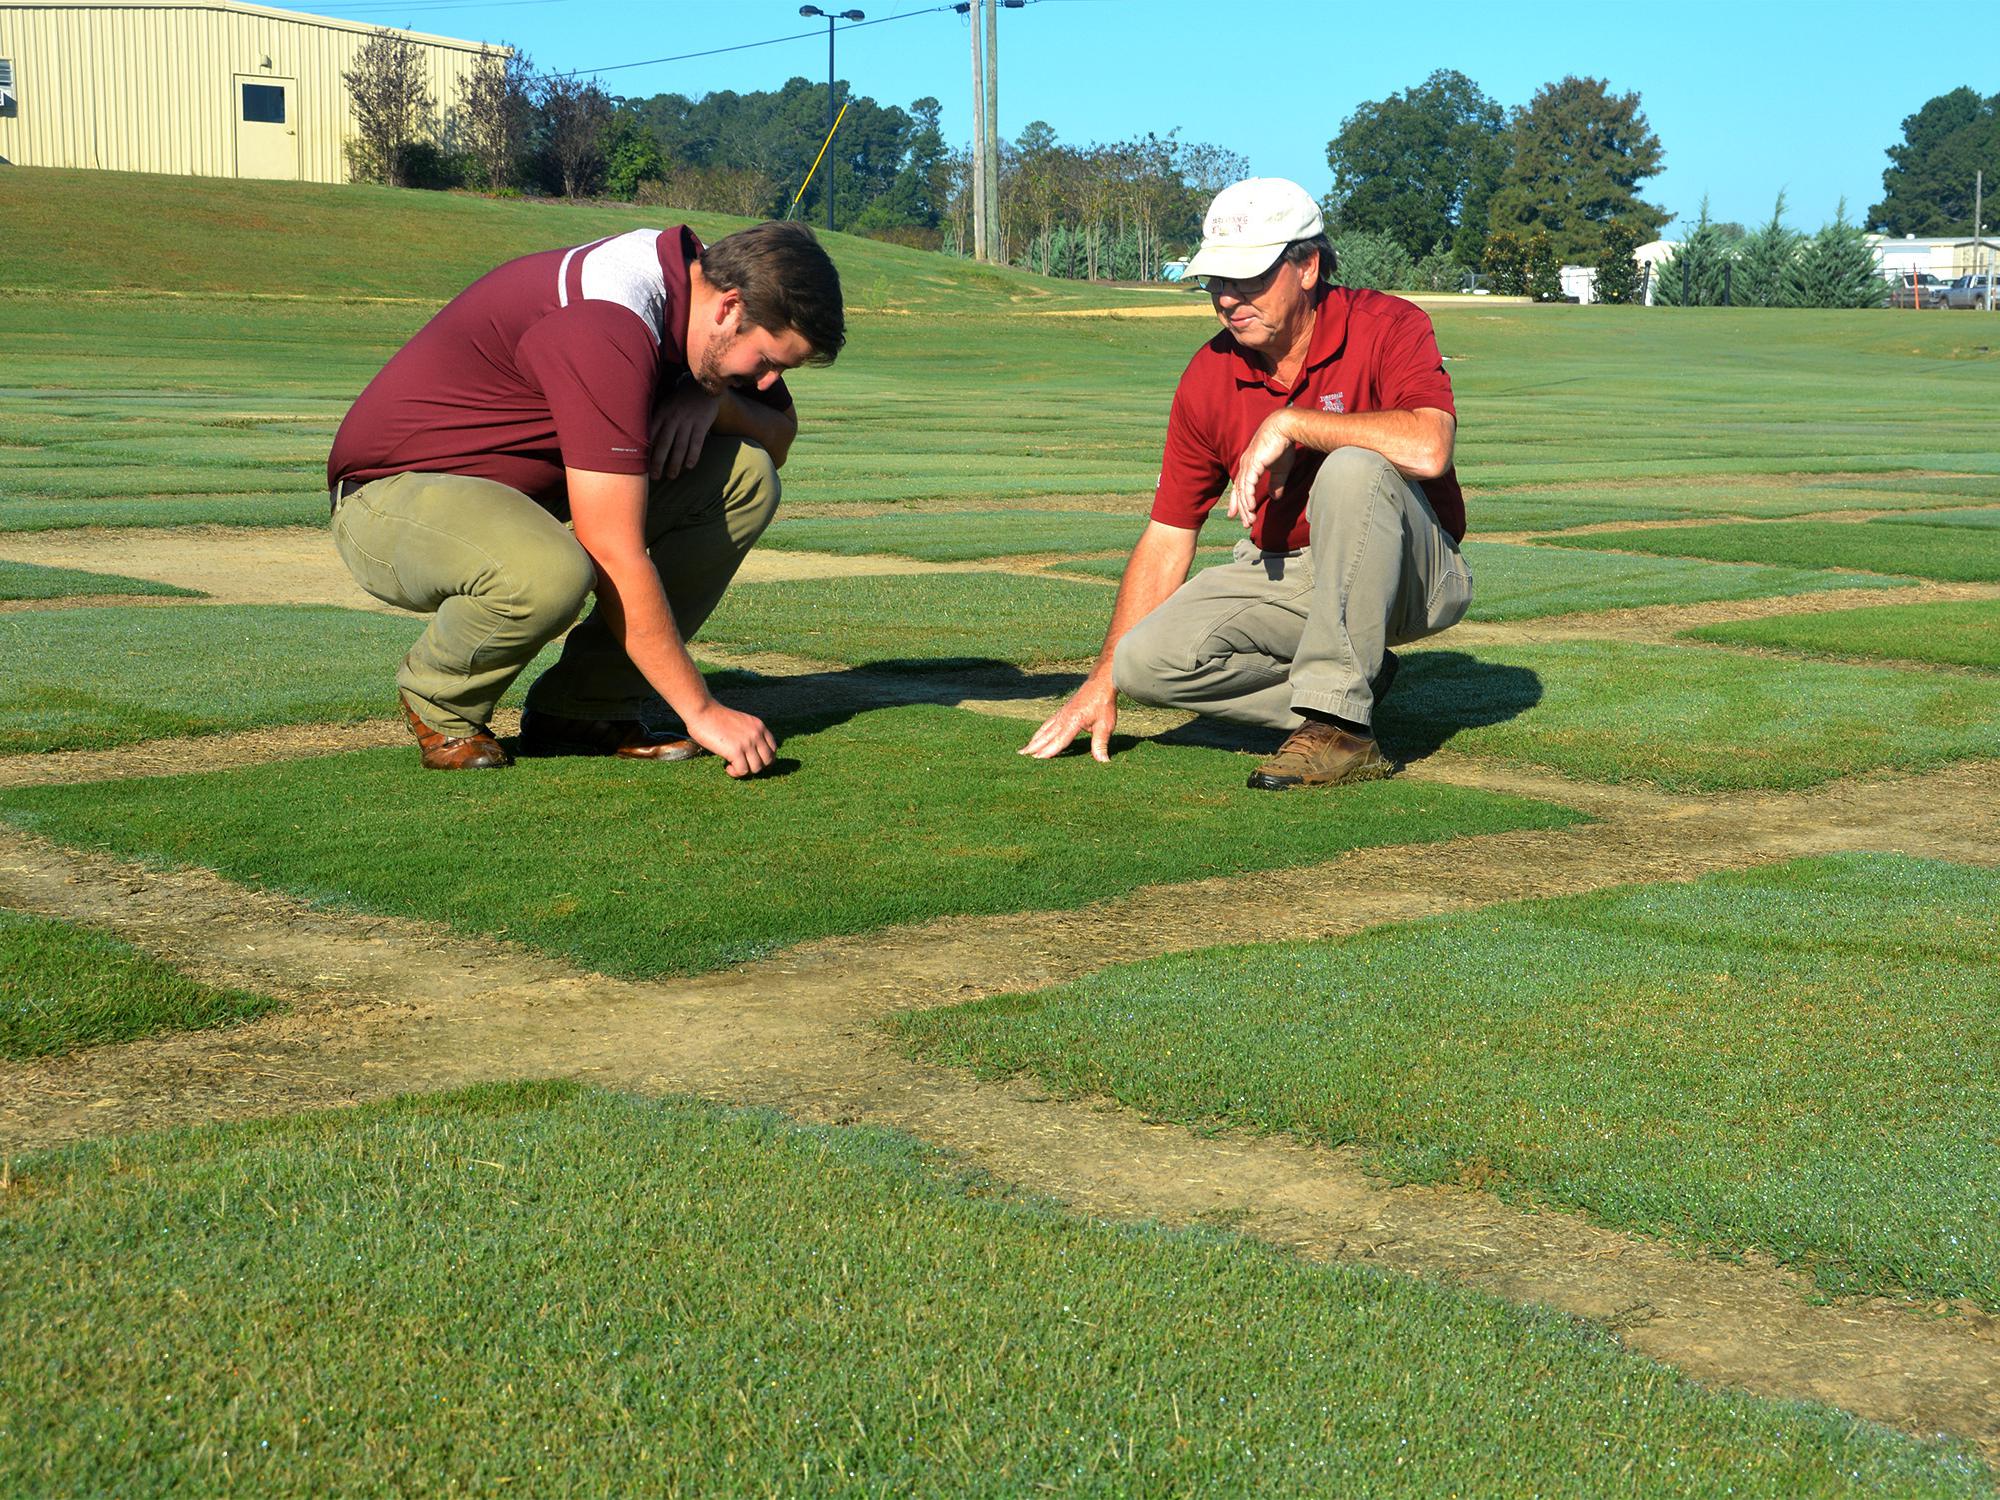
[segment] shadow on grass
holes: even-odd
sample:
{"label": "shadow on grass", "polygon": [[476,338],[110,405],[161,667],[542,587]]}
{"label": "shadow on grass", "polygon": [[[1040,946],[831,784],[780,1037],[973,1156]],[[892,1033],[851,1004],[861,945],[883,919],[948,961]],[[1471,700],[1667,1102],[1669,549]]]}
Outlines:
{"label": "shadow on grass", "polygon": [[[909,704],[956,706],[968,701],[1021,701],[1065,696],[1079,685],[1083,675],[1073,670],[1031,670],[993,658],[884,659],[853,667],[777,678],[731,668],[709,673],[711,689],[729,705],[767,718],[788,734],[811,733],[836,726],[872,709]],[[1404,655],[1401,674],[1378,723],[1385,745],[1405,762],[1425,759],[1461,732],[1513,719],[1542,701],[1541,676],[1526,668],[1483,661],[1461,651],[1425,651]],[[1212,718],[1198,718],[1151,738],[1159,744],[1262,753],[1272,748],[1273,731]],[[1113,753],[1138,743],[1140,738],[1122,733],[1113,738]]]}
{"label": "shadow on grass", "polygon": [[779,677],[732,669],[707,673],[712,692],[730,706],[765,717],[788,733],[808,733],[832,728],[870,710],[915,704],[956,706],[967,701],[1018,701],[1068,695],[1083,679],[1076,671],[1035,671],[992,658],[961,658],[887,659],[844,668]]}
{"label": "shadow on grass", "polygon": [[1486,662],[1461,651],[1425,651],[1404,655],[1397,682],[1381,713],[1377,727],[1386,745],[1404,762],[1423,760],[1450,742],[1460,732],[1512,720],[1538,704],[1544,695],[1540,674],[1524,667]]}

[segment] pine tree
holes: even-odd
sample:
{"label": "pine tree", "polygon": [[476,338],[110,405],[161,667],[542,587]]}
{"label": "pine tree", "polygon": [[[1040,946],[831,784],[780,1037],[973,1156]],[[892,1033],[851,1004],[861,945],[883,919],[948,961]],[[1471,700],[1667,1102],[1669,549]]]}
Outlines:
{"label": "pine tree", "polygon": [[1738,305],[1768,307],[1784,306],[1786,278],[1799,254],[1805,237],[1784,224],[1785,197],[1782,191],[1778,195],[1771,220],[1747,236],[1738,247],[1733,299]]}
{"label": "pine tree", "polygon": [[1730,245],[1722,230],[1710,217],[1707,197],[1703,197],[1697,225],[1671,256],[1657,265],[1655,272],[1655,304],[1711,306],[1722,305],[1731,277],[1729,266],[1733,258]]}
{"label": "pine tree", "polygon": [[1887,288],[1863,229],[1845,219],[1845,200],[1841,199],[1835,220],[1804,243],[1783,284],[1786,306],[1814,308],[1842,308],[1881,307]]}

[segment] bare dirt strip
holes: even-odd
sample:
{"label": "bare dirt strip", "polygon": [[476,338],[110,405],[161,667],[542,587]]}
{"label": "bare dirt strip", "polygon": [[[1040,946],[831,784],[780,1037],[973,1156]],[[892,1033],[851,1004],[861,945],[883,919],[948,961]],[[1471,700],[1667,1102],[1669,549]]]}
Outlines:
{"label": "bare dirt strip", "polygon": [[[1387,1187],[1363,1173],[1357,1155],[1269,1139],[1203,1137],[1091,1101],[1051,1101],[1025,1082],[991,1084],[909,1061],[874,1024],[889,1012],[1062,982],[1111,963],[1224,942],[1294,941],[1501,901],[1660,880],[1840,849],[1881,849],[1985,864],[2000,857],[2000,762],[1967,764],[1928,776],[1846,782],[1805,795],[1686,798],[1506,770],[1445,752],[1412,767],[1412,776],[1565,801],[1601,819],[1588,827],[1356,853],[1317,869],[1147,890],[1084,910],[947,921],[810,945],[713,977],[648,985],[579,972],[541,955],[403,920],[322,912],[197,871],[154,871],[0,830],[0,904],[107,927],[200,976],[284,996],[294,1011],[247,1027],[162,1038],[26,1066],[0,1064],[0,1153],[172,1123],[287,1113],[493,1079],[551,1076],[776,1107],[803,1119],[901,1127],[996,1174],[1097,1216],[1229,1224],[1312,1257],[1360,1260],[1550,1306],[1604,1323],[1635,1348],[1706,1380],[1773,1396],[1817,1398],[1911,1431],[1962,1436],[2000,1462],[2000,1321],[1970,1307],[1919,1309],[1884,1301],[1819,1304],[1803,1278],[1753,1256],[1741,1264],[1701,1258],[1559,1213],[1524,1213],[1476,1190]],[[353,591],[320,532],[207,532],[8,538],[51,560],[204,588],[222,602],[374,603]],[[388,718],[357,726],[304,726],[98,752],[0,759],[0,785],[154,775],[406,741]],[[823,704],[830,689],[866,702],[940,702],[1038,719],[1073,679],[1047,675],[1007,680],[865,673],[785,658],[709,651],[704,656],[781,675],[758,690],[770,703]],[[1455,639],[1666,638],[1691,624],[1855,603],[1841,593],[1460,628]],[[1867,600],[1994,596],[1996,590],[1928,584],[1912,590],[1854,592]],[[866,573],[884,559],[816,558],[826,574]],[[1181,716],[1133,714],[1125,722],[1140,733],[1172,727]],[[780,569],[813,554],[762,554]]]}
{"label": "bare dirt strip", "polygon": [[1386,1187],[1363,1172],[1354,1153],[1240,1136],[1208,1138],[1094,1102],[1049,1100],[1027,1083],[990,1084],[907,1060],[873,1024],[887,1013],[1064,981],[1111,963],[1223,942],[1293,941],[1505,900],[1573,893],[1629,880],[1668,880],[1840,848],[1898,850],[1980,863],[2000,856],[2000,763],[1988,762],[1921,777],[1846,783],[1806,796],[1751,796],[1599,808],[1604,821],[1579,829],[1492,835],[1437,845],[1360,851],[1320,868],[1146,890],[1081,911],[953,920],[814,944],[709,978],[639,984],[576,971],[541,955],[407,921],[317,911],[195,871],[161,872],[0,832],[0,904],[108,927],[201,976],[290,998],[292,1014],[232,1030],[183,1035],[0,1070],[0,1141],[9,1152],[141,1128],[340,1105],[483,1080],[547,1076],[777,1107],[803,1120],[897,1126],[1009,1180],[1101,1217],[1227,1223],[1314,1257],[1359,1260],[1547,1305],[1607,1324],[1632,1347],[1705,1380],[1773,1396],[1814,1397],[1918,1433],[1953,1433],[2000,1460],[2000,1321],[1967,1307],[1948,1317],[1881,1301],[1818,1306],[1802,1278],[1766,1262],[1705,1260],[1565,1214],[1521,1212],[1475,1190]]}

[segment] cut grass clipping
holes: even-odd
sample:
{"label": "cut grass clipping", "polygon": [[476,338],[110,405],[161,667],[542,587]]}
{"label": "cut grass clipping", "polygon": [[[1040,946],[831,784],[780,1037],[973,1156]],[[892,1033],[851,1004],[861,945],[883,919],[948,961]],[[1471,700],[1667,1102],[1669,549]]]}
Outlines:
{"label": "cut grass clipping", "polygon": [[56,599],[94,595],[145,595],[179,597],[199,597],[199,592],[164,583],[124,576],[0,560],[0,600],[16,601]]}
{"label": "cut grass clipping", "polygon": [[1699,647],[1651,646],[1625,642],[1569,642],[1538,646],[1411,650],[1378,720],[1385,745],[1412,759],[1441,747],[1603,782],[1643,782],[1686,792],[1801,787],[1879,769],[1919,770],[1994,752],[1993,725],[2000,717],[2000,682],[1870,666],[1760,658]]}
{"label": "cut grass clipping", "polygon": [[276,999],[200,984],[108,935],[33,916],[0,910],[0,1058],[17,1060],[57,1054],[92,1045],[127,1041],[164,1031],[197,1029],[250,1019],[282,1007]]}
{"label": "cut grass clipping", "polygon": [[[205,735],[291,723],[352,722],[396,715],[395,666],[424,627],[422,621],[325,606],[204,606],[93,607],[0,614],[0,656],[9,666],[0,683],[0,753],[104,748],[156,738]],[[528,682],[552,653],[523,675]]]}
{"label": "cut grass clipping", "polygon": [[1990,1477],[1965,1451],[1918,1442],[1828,1410],[1706,1390],[1582,1325],[1456,1290],[1344,1266],[1315,1267],[1234,1237],[1107,1227],[947,1178],[907,1140],[878,1131],[807,1129],[756,1116],[536,1083],[82,1148],[27,1163],[0,1204],[0,1338],[0,1488],[12,1493],[325,1495],[550,1494],[1367,1495],[1976,1496]]}
{"label": "cut grass clipping", "polygon": [[[1073,907],[1154,883],[1316,863],[1353,847],[1439,840],[1491,830],[1569,826],[1585,820],[1565,808],[1451,787],[1396,779],[1343,791],[1339,818],[1307,817],[1289,799],[1245,793],[1243,757],[1143,742],[1121,756],[1114,774],[1081,755],[1041,763],[1016,755],[1026,727],[954,709],[923,706],[881,711],[783,741],[790,774],[733,783],[713,759],[675,767],[600,759],[534,760],[501,775],[466,777],[422,773],[411,750],[368,751],[206,775],[0,793],[6,814],[57,839],[194,864],[333,904],[430,918],[527,942],[608,972],[639,976],[709,970],[807,939],[956,914]],[[449,856],[464,847],[475,829],[480,858]]]}
{"label": "cut grass clipping", "polygon": [[1680,527],[1640,531],[1595,533],[1580,538],[1548,537],[1548,544],[1729,561],[1844,568],[1953,581],[2000,581],[2000,528],[1908,523],[1899,517],[1852,524],[1810,521]]}
{"label": "cut grass clipping", "polygon": [[1123,967],[1065,987],[895,1018],[890,1024],[924,1057],[997,1075],[1026,1071],[1063,1094],[1106,1095],[1153,1116],[1195,1124],[1289,1131],[1316,1143],[1365,1145],[1375,1169],[1398,1180],[1475,1180],[1511,1197],[1582,1210],[1607,1223],[1730,1251],[1756,1248],[1809,1268],[1828,1291],[1967,1297],[2000,1309],[2000,1039],[1990,1023],[2000,972],[2000,873],[1887,856],[1852,855],[1665,885],[1499,907],[1304,945],[1222,949]]}
{"label": "cut grass clipping", "polygon": [[1683,633],[1689,637],[1724,644],[1756,646],[1811,655],[1884,658],[2000,671],[2000,601],[1964,601],[1918,605],[1882,606],[1717,625]]}

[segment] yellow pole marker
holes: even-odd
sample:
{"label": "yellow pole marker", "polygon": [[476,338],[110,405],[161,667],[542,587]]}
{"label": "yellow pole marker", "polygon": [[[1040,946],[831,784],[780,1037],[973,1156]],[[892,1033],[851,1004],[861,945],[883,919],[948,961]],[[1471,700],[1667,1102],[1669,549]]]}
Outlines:
{"label": "yellow pole marker", "polygon": [[796,209],[827,150],[849,105],[844,102],[807,176],[788,210],[787,217]]}

